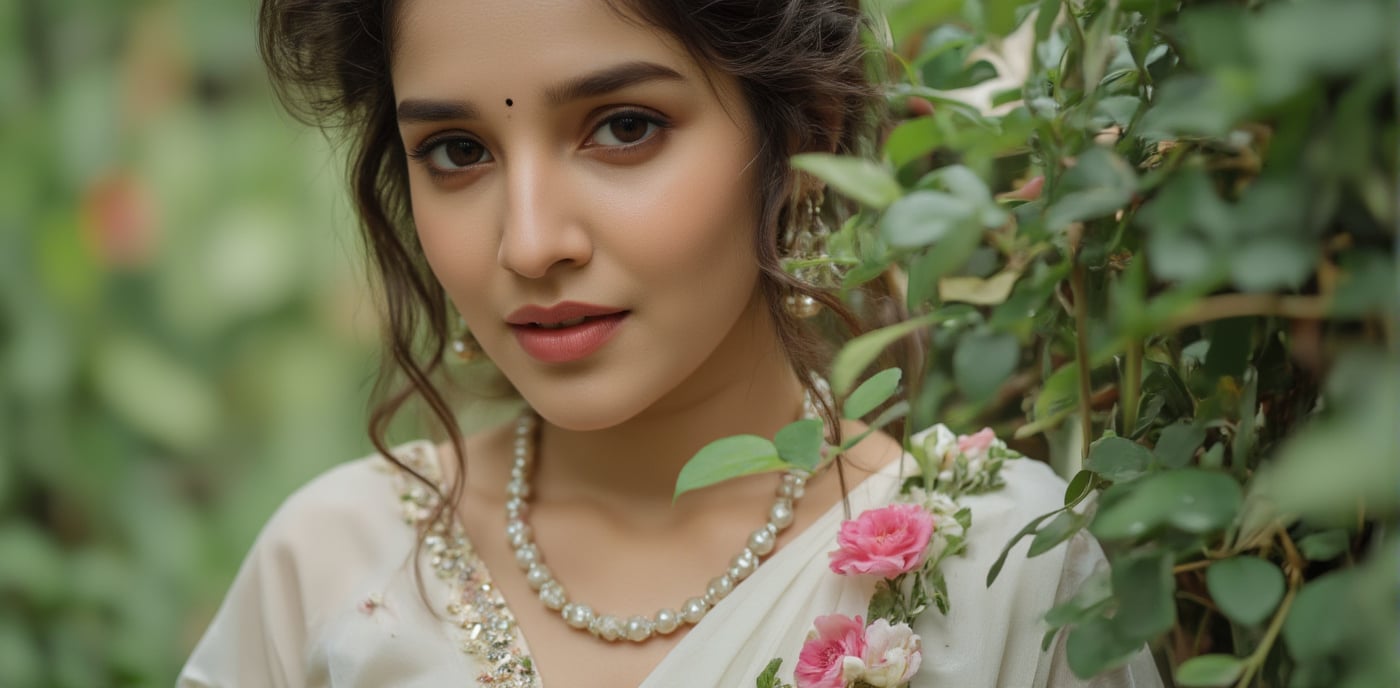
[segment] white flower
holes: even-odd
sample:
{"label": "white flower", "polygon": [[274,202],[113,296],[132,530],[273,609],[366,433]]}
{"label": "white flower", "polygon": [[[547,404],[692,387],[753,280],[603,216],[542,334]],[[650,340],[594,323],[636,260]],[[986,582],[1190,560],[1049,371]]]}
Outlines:
{"label": "white flower", "polygon": [[850,686],[859,681],[863,681],[867,680],[867,669],[862,658],[851,656],[847,656],[842,659],[842,672],[841,679],[844,686]]}
{"label": "white flower", "polygon": [[931,463],[936,463],[938,468],[942,471],[949,471],[957,455],[958,440],[956,435],[942,423],[933,426],[925,431],[926,435],[923,439],[924,450]]}
{"label": "white flower", "polygon": [[924,493],[923,506],[934,515],[937,532],[952,536],[962,536],[964,532],[962,526],[955,517],[962,507],[948,495],[937,491]]}
{"label": "white flower", "polygon": [[[861,680],[876,688],[894,688],[908,682],[917,671],[921,663],[921,640],[906,623],[891,626],[886,619],[879,619],[865,628],[866,648],[862,665],[863,674]],[[852,674],[848,673],[843,677],[850,680]]]}

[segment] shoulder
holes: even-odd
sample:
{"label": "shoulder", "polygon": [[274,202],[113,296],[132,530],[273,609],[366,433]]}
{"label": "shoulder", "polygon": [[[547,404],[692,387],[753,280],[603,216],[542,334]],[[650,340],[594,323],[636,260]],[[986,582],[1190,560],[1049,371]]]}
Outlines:
{"label": "shoulder", "polygon": [[[264,526],[244,560],[217,613],[192,654],[179,682],[180,686],[244,685],[289,685],[299,683],[316,629],[368,589],[377,589],[411,560],[417,531],[404,520],[412,501],[401,497],[408,474],[384,458],[376,455],[344,463],[321,474],[288,497]],[[436,460],[431,443],[415,442],[394,449],[394,456],[408,466]]]}
{"label": "shoulder", "polygon": [[[388,521],[402,526],[401,496],[411,489],[427,487],[402,468],[378,453],[338,465],[321,474],[295,491],[280,505],[259,536],[258,545],[293,542],[306,539],[320,539],[337,532],[359,532],[362,526]],[[416,441],[396,447],[392,450],[395,459],[430,481],[438,480],[436,453],[432,443]]]}
{"label": "shoulder", "polygon": [[316,580],[323,574],[334,574],[337,579],[353,578],[360,568],[391,554],[407,557],[414,541],[411,510],[419,506],[409,495],[430,495],[430,490],[402,467],[407,466],[429,480],[436,480],[436,454],[431,442],[416,441],[393,448],[392,453],[401,466],[376,453],[332,467],[292,493],[278,508],[259,533],[240,570],[234,588],[251,578],[264,588],[291,587],[299,591],[323,588]]}

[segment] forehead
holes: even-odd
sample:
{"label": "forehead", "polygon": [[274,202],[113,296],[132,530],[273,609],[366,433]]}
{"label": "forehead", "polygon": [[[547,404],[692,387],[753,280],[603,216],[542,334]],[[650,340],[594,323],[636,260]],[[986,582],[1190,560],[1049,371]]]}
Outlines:
{"label": "forehead", "polygon": [[516,98],[536,95],[563,77],[625,62],[646,61],[664,65],[690,79],[704,80],[704,75],[679,42],[662,31],[623,13],[603,0],[402,0],[396,13],[391,70],[398,98],[437,95],[464,90],[491,91],[493,96],[513,90]]}

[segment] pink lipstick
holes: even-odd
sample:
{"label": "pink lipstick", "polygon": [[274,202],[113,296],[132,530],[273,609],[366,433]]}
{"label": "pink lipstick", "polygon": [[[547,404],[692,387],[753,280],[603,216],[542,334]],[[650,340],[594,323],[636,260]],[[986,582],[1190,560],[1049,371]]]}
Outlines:
{"label": "pink lipstick", "polygon": [[613,307],[566,301],[549,307],[530,305],[518,309],[507,315],[506,320],[522,349],[533,358],[546,363],[564,363],[580,360],[592,354],[608,342],[630,311]]}

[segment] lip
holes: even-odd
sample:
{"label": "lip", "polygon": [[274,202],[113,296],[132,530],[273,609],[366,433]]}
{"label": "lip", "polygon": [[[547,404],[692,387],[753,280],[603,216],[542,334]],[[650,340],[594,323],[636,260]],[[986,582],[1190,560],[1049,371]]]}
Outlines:
{"label": "lip", "polygon": [[[564,363],[581,360],[590,356],[606,344],[629,315],[629,311],[612,307],[573,302],[563,302],[550,307],[526,306],[510,313],[506,319],[518,343],[527,354],[543,363]],[[554,325],[579,318],[586,318],[583,322],[571,326],[545,328],[538,325]]]}
{"label": "lip", "polygon": [[507,315],[505,319],[509,325],[554,324],[582,317],[597,317],[622,313],[625,309],[579,302],[565,301],[548,307],[529,305],[520,308]]}

